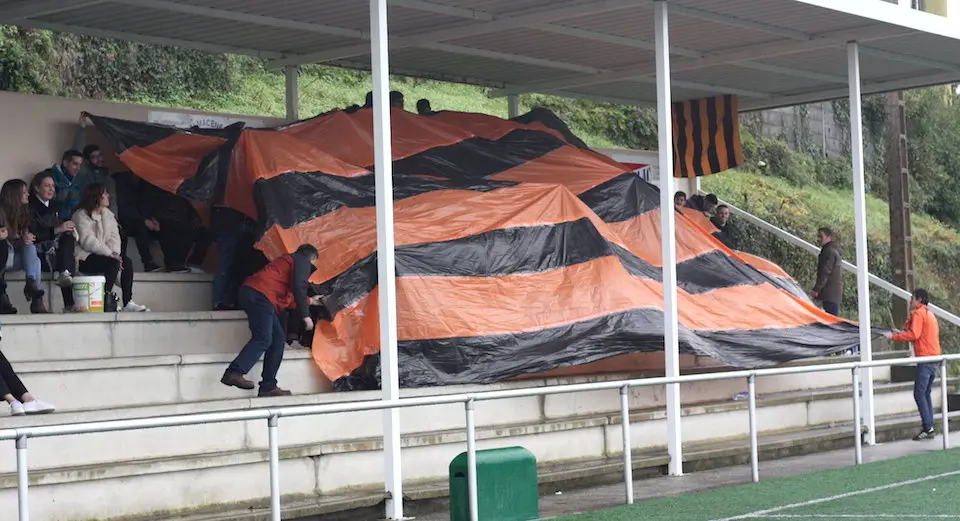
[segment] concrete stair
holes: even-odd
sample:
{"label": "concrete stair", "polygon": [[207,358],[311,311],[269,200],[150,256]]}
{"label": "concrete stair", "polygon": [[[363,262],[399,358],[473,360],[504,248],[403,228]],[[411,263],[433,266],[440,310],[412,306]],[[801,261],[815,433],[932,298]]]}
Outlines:
{"label": "concrete stair", "polygon": [[[208,311],[212,309],[212,274],[184,274],[135,272],[133,295],[135,301],[149,307],[153,312]],[[23,291],[25,276],[23,272],[13,272],[6,275],[8,286],[7,292],[13,304],[18,310],[18,315],[29,314],[29,305],[24,296]],[[44,273],[45,302],[48,309],[54,313],[61,313],[64,307],[61,290],[54,284],[50,273]],[[118,286],[114,291],[120,297],[120,290]]]}
{"label": "concrete stair", "polygon": [[[32,514],[38,519],[65,520],[96,519],[135,514],[158,516],[173,509],[222,510],[232,504],[254,505],[268,495],[266,422],[248,422],[31,440],[30,449]],[[291,499],[318,495],[328,501],[381,489],[380,412],[364,412],[315,417],[281,419],[281,486]],[[609,460],[620,451],[618,400],[599,395],[572,403],[559,396],[478,403],[478,440],[480,449],[520,444],[534,452],[546,468],[564,462]],[[465,448],[462,405],[450,405],[402,411],[404,477],[412,484],[432,482],[445,475],[447,462]],[[842,387],[761,395],[759,425],[765,436],[780,432],[830,428],[850,421],[849,390]],[[40,417],[3,419],[0,427],[90,421],[308,403],[328,403],[375,398],[379,393],[361,392],[346,394],[317,394],[275,399],[250,398],[75,411]],[[747,431],[746,402],[716,399],[685,404],[684,435],[689,444],[709,444],[743,437]],[[662,458],[666,432],[661,406],[637,409],[632,413],[634,450],[655,452]],[[876,404],[878,415],[893,417],[913,411],[912,388],[909,384],[878,384]],[[0,504],[15,504],[15,471],[12,443],[0,447]],[[472,391],[468,388],[405,390],[406,395]],[[691,384],[690,397],[710,391],[707,385],[697,391]],[[646,401],[648,396],[633,395],[634,401]],[[303,352],[290,360],[306,360]],[[76,366],[77,372],[98,370]],[[156,495],[159,486],[170,492]]]}

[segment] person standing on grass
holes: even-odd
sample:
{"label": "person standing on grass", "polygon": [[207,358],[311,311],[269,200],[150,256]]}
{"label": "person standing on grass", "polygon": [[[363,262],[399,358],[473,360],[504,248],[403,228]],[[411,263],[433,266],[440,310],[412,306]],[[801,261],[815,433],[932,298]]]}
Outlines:
{"label": "person standing on grass", "polygon": [[291,395],[290,391],[278,388],[276,377],[283,358],[286,336],[280,314],[287,309],[296,308],[306,330],[310,332],[315,327],[307,305],[320,303],[319,297],[307,298],[308,281],[319,255],[316,247],[304,243],[294,253],[281,256],[247,279],[238,291],[238,304],[246,313],[252,338],[230,364],[221,379],[221,384],[251,391],[256,385],[244,377],[263,355],[264,360],[258,396],[262,397]]}
{"label": "person standing on grass", "polygon": [[[914,290],[910,303],[911,312],[904,326],[905,331],[894,333],[883,333],[887,338],[902,342],[912,342],[915,357],[935,357],[941,355],[938,321],[928,307],[930,298],[927,290],[918,288]],[[917,363],[914,391],[914,395],[922,422],[922,431],[913,438],[916,441],[934,438],[934,413],[931,394],[939,363],[935,362],[929,363]]]}

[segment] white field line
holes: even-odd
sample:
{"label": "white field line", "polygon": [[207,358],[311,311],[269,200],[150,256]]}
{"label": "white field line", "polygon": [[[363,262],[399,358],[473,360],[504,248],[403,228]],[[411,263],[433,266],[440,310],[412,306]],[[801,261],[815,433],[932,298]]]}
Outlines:
{"label": "white field line", "polygon": [[[909,480],[892,483],[884,485],[835,495],[781,506],[730,517],[715,519],[711,521],[732,521],[744,519],[770,517],[769,515],[786,510],[808,506],[837,500],[855,496],[877,492],[889,489],[901,487],[933,480],[956,475],[960,475],[960,470],[958,470]],[[896,516],[899,517],[909,517],[907,516]]]}
{"label": "white field line", "polygon": [[773,514],[752,519],[960,519],[960,514],[919,515],[911,514],[810,514],[806,515],[798,514]]}

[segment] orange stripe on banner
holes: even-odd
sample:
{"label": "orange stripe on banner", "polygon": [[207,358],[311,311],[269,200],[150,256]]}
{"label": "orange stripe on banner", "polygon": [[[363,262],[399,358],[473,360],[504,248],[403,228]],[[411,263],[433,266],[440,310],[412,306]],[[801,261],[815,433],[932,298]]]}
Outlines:
{"label": "orange stripe on banner", "polygon": [[429,121],[438,121],[451,126],[468,130],[477,137],[490,140],[496,140],[515,130],[524,129],[546,132],[562,140],[566,143],[565,139],[561,133],[548,127],[540,122],[525,124],[512,121],[485,114],[448,111],[443,111],[429,117]]}
{"label": "orange stripe on banner", "polygon": [[[728,170],[727,166],[730,162],[727,145],[725,130],[731,122],[731,115],[727,113],[724,98],[721,96],[717,98],[715,105],[717,113],[717,129],[714,141],[715,149],[721,171]],[[734,120],[739,116],[734,115]]]}
{"label": "orange stripe on banner", "polygon": [[[660,222],[660,210],[652,210],[626,221],[614,223],[607,223],[607,227],[614,232],[621,243],[630,251],[652,265],[658,267],[662,266]],[[705,237],[697,227],[689,223],[681,223],[679,215],[675,233],[677,262],[682,262],[704,254],[720,250],[716,243]]]}
{"label": "orange stripe on banner", "polygon": [[614,165],[580,149],[572,146],[564,146],[537,158],[516,166],[489,178],[493,180],[532,183],[544,183],[564,185],[575,194],[579,194],[597,186],[619,175],[629,171],[627,167]]}
{"label": "orange stripe on banner", "polygon": [[701,99],[696,102],[696,106],[700,113],[700,132],[703,151],[699,158],[693,158],[695,161],[700,163],[701,172],[708,173],[712,171],[709,158],[709,149],[716,146],[715,141],[710,133],[708,104],[706,99]]}
{"label": "orange stripe on banner", "polygon": [[[499,229],[560,223],[588,217],[601,231],[605,224],[581,201],[566,188],[558,185],[528,184],[485,192],[461,190],[440,190],[394,202],[395,244],[402,245],[447,241]],[[349,208],[345,207],[289,229],[274,227],[267,232],[258,244],[270,259],[305,241],[316,246],[322,251],[312,281],[323,282],[341,273],[376,250],[376,223],[375,208]]]}
{"label": "orange stripe on banner", "polygon": [[755,268],[770,275],[781,278],[791,278],[789,274],[784,271],[781,267],[770,261],[742,251],[736,251],[736,255]]}
{"label": "orange stripe on banner", "polygon": [[740,139],[739,118],[739,98],[736,96],[731,96],[731,103],[732,113],[726,115],[730,120],[730,124],[733,129],[733,133],[736,138],[733,144],[734,146],[735,158],[728,158],[727,164],[732,166],[743,164],[744,160],[742,145],[742,140]]}
{"label": "orange stripe on banner", "polygon": [[202,158],[227,141],[221,138],[196,134],[178,133],[160,140],[146,147],[130,147],[117,157],[136,175],[165,190],[175,193],[183,181],[194,176]]}
{"label": "orange stripe on banner", "polygon": [[718,229],[706,215],[702,212],[692,208],[682,208],[681,213],[683,217],[690,220],[692,224],[696,225],[709,235],[720,230]]}
{"label": "orange stripe on banner", "polygon": [[361,365],[365,356],[379,352],[378,288],[374,288],[371,292],[355,303],[337,313],[332,322],[318,321],[315,328],[312,346],[312,356],[323,373],[332,381],[349,374]]}
{"label": "orange stripe on banner", "polygon": [[686,152],[682,158],[687,168],[687,177],[691,178],[696,176],[694,152],[694,126],[692,123],[692,111],[696,109],[696,101],[684,101],[683,103],[686,107],[684,113],[687,117],[685,123],[685,134],[687,142]]}

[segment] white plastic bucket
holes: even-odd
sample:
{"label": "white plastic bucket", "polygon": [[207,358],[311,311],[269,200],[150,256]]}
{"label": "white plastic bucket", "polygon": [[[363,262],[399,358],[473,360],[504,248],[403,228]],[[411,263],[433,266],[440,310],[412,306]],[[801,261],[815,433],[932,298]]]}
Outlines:
{"label": "white plastic bucket", "polygon": [[94,276],[77,276],[73,277],[72,291],[74,300],[75,311],[80,312],[104,312],[105,277],[101,275]]}

